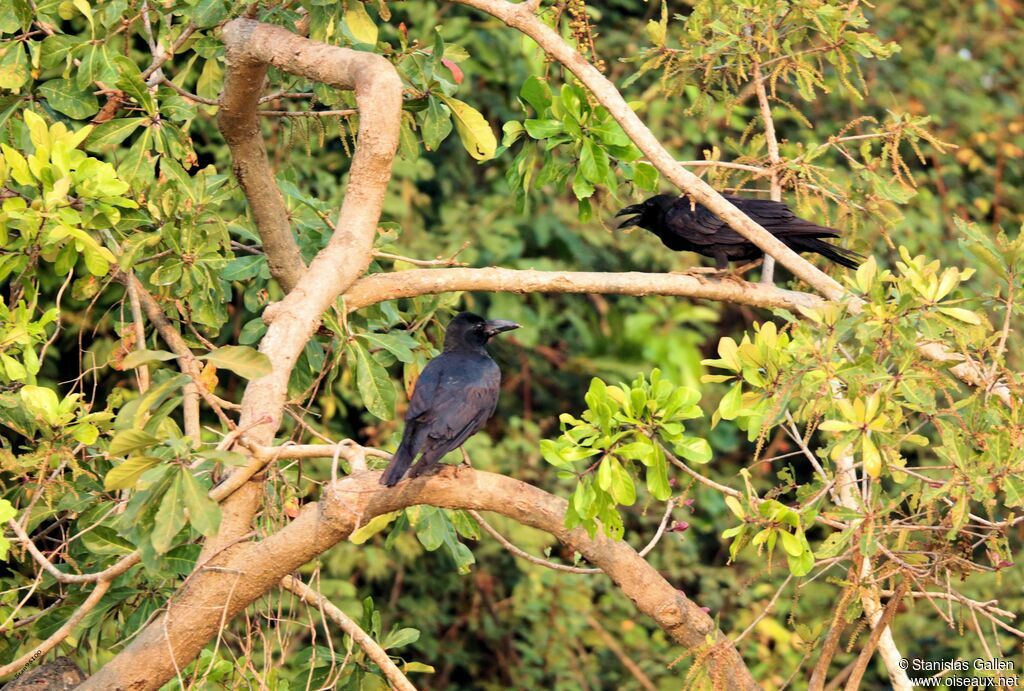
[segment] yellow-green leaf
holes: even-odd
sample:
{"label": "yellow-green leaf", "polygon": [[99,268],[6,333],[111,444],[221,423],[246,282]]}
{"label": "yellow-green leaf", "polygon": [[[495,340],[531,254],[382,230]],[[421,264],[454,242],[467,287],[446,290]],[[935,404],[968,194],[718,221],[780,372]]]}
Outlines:
{"label": "yellow-green leaf", "polygon": [[478,111],[466,103],[454,98],[442,96],[441,98],[451,110],[457,132],[466,150],[477,160],[488,160],[494,157],[497,147],[497,140],[489,124]]}
{"label": "yellow-green leaf", "polygon": [[371,45],[376,45],[378,34],[378,29],[366,10],[364,4],[358,0],[348,0],[344,17],[344,21],[352,35],[359,41]]}

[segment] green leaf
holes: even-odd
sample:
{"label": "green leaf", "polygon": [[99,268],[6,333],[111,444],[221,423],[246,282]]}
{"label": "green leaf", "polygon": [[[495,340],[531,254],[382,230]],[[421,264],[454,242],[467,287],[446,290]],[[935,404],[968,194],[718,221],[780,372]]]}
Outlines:
{"label": "green leaf", "polygon": [[181,491],[188,514],[189,523],[200,533],[208,537],[216,534],[220,526],[221,514],[218,504],[208,496],[208,490],[188,469],[183,468],[180,475]]}
{"label": "green leaf", "polygon": [[435,96],[429,95],[427,107],[423,113],[423,119],[421,130],[425,148],[429,150],[436,150],[440,144],[450,133],[453,127],[450,112]]}
{"label": "green leaf", "polygon": [[213,27],[225,19],[229,14],[229,5],[222,0],[199,0],[191,14],[191,18],[197,27],[202,28]]}
{"label": "green leaf", "polygon": [[660,501],[666,501],[671,495],[671,488],[668,481],[668,472],[667,461],[660,447],[654,445],[654,459],[648,468],[646,474],[646,483],[649,491],[653,497]]}
{"label": "green leaf", "polygon": [[703,464],[709,462],[712,457],[712,450],[710,444],[704,438],[688,437],[683,437],[681,440],[676,442],[674,446],[677,453],[684,458],[690,461]]}
{"label": "green leaf", "polygon": [[398,510],[379,515],[370,520],[367,524],[360,527],[351,533],[348,540],[354,544],[364,544],[369,538],[385,529],[388,525],[402,514],[402,510]]}
{"label": "green leaf", "polygon": [[117,534],[116,530],[104,525],[97,525],[92,529],[81,532],[82,546],[91,553],[105,555],[126,555],[135,551],[135,546],[130,542]]}
{"label": "green leaf", "polygon": [[659,174],[657,169],[651,164],[644,162],[639,162],[634,164],[632,182],[639,188],[646,191],[654,191],[658,188]]}
{"label": "green leaf", "polygon": [[135,132],[138,127],[148,120],[148,118],[140,117],[114,119],[96,126],[91,132],[85,142],[85,148],[90,151],[100,151],[118,145]]}
{"label": "green leaf", "polygon": [[381,644],[383,649],[388,650],[405,646],[416,642],[420,636],[420,630],[413,628],[400,628],[389,633],[384,639]]}
{"label": "green leaf", "polygon": [[17,92],[28,82],[31,77],[29,59],[23,47],[23,43],[19,41],[9,41],[0,54],[0,89],[4,89]]}
{"label": "green leaf", "polygon": [[121,367],[124,370],[132,369],[149,363],[158,361],[163,362],[172,360],[177,357],[174,353],[162,350],[155,350],[143,349],[132,351],[122,360]]}
{"label": "green leaf", "polygon": [[137,456],[128,459],[110,470],[104,478],[104,488],[108,491],[128,489],[134,488],[141,475],[149,469],[162,463],[161,459],[150,456]]}
{"label": "green leaf", "polygon": [[552,100],[552,95],[550,87],[547,82],[532,74],[524,83],[520,90],[520,97],[524,100],[535,110],[538,115],[543,115],[547,109],[551,106]]}
{"label": "green leaf", "polygon": [[160,439],[141,430],[133,429],[119,431],[111,441],[108,449],[108,453],[113,456],[124,456],[131,452],[152,446],[156,444],[160,443]]}
{"label": "green leaf", "polygon": [[362,344],[357,341],[350,344],[350,349],[354,354],[356,362],[356,375],[357,387],[364,404],[369,412],[380,419],[392,419],[394,415],[394,408],[396,395],[394,386],[386,370],[377,362],[371,356]]}
{"label": "green leaf", "polygon": [[168,551],[172,545],[174,539],[186,524],[185,506],[182,500],[183,488],[183,477],[186,471],[177,474],[164,494],[155,517],[154,527],[151,536],[151,544],[158,554],[162,554]]}
{"label": "green leaf", "polygon": [[74,119],[80,120],[91,117],[99,111],[99,101],[91,91],[79,89],[72,80],[64,79],[52,79],[39,86],[37,90],[47,101],[52,108]]}
{"label": "green leaf", "polygon": [[961,308],[951,307],[937,307],[938,311],[959,321],[974,325],[981,325],[982,322],[979,316],[973,311]]}
{"label": "green leaf", "polygon": [[735,384],[722,399],[717,410],[724,420],[735,420],[742,407],[741,403],[742,393],[742,389],[740,384]]}
{"label": "green leaf", "polygon": [[262,267],[266,265],[266,258],[262,255],[245,255],[236,258],[226,264],[221,272],[221,278],[228,281],[245,280],[256,277],[259,273]]}
{"label": "green leaf", "polygon": [[272,364],[267,356],[248,346],[223,346],[198,358],[207,361],[222,369],[227,369],[244,378],[251,380],[269,375],[272,370]]}
{"label": "green leaf", "polygon": [[564,133],[565,129],[563,123],[559,121],[551,119],[527,119],[524,123],[525,128],[530,137],[539,140],[550,138]]}
{"label": "green leaf", "polygon": [[580,155],[580,171],[587,180],[595,185],[602,184],[606,182],[609,171],[609,161],[607,153],[596,144],[593,140],[588,138],[584,140]]}
{"label": "green leaf", "polygon": [[489,124],[476,109],[462,101],[451,97],[440,96],[451,110],[456,129],[465,149],[477,160],[488,160],[494,157],[497,147],[497,140]]}

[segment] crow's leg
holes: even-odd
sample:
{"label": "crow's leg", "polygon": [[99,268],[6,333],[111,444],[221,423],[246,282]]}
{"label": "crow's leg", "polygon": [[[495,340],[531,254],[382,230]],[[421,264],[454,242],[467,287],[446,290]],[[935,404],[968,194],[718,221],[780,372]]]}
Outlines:
{"label": "crow's leg", "polygon": [[463,459],[463,463],[459,465],[467,466],[471,468],[473,467],[471,460],[467,452],[464,447],[460,447],[460,451]]}
{"label": "crow's leg", "polygon": [[410,479],[416,478],[429,473],[434,470],[437,465],[437,462],[426,462],[422,456],[421,459],[414,464],[408,472],[406,477]]}

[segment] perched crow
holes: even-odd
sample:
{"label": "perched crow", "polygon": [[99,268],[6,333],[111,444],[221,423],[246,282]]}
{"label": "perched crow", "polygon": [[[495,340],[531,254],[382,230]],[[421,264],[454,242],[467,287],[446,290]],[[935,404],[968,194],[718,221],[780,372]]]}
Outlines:
{"label": "perched crow", "polygon": [[[717,270],[727,270],[729,261],[747,261],[762,258],[763,251],[727,225],[724,221],[700,204],[692,203],[689,198],[663,194],[652,197],[640,204],[629,206],[619,211],[616,216],[634,215],[620,225],[619,229],[638,226],[656,234],[667,248],[677,251],[692,251],[715,259]],[[818,239],[839,237],[840,233],[835,229],[815,224],[798,217],[783,203],[768,200],[750,199],[726,195],[726,199],[794,251],[817,253],[836,263],[849,268],[858,268],[862,256],[854,252]]]}
{"label": "perched crow", "polygon": [[460,447],[472,435],[477,432],[494,413],[499,396],[500,370],[484,348],[488,340],[499,333],[519,328],[515,322],[504,320],[487,321],[474,313],[464,312],[457,315],[447,326],[443,353],[428,363],[418,378],[405,418],[406,424],[400,445],[379,481],[390,488],[399,482],[418,455],[419,460],[408,475],[411,479],[427,471],[449,452]]}

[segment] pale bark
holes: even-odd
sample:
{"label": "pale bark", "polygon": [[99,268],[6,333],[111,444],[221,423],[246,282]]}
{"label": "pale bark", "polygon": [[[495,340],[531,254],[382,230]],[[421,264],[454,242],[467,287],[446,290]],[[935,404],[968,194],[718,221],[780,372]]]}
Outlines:
{"label": "pale bark", "polygon": [[591,539],[583,529],[567,530],[564,524],[566,501],[523,482],[499,475],[467,469],[446,467],[435,476],[408,481],[390,490],[379,485],[380,472],[363,472],[326,487],[320,502],[307,505],[294,521],[261,541],[231,545],[194,573],[169,604],[165,612],[135,637],[122,652],[79,688],[84,689],[157,689],[197,656],[204,646],[216,636],[223,620],[229,620],[279,584],[280,579],[336,544],[378,515],[421,504],[495,512],[547,532],[605,572],[641,612],[653,618],[673,642],[694,654],[711,650],[704,660],[710,678],[722,680],[729,689],[753,689],[758,688],[738,653],[702,609],[669,583],[627,544],[598,534]]}
{"label": "pale bark", "polygon": [[[323,313],[369,267],[377,225],[398,142],[402,102],[402,83],[394,67],[382,56],[318,43],[277,27],[237,18],[225,26],[222,34],[229,56],[228,72],[236,85],[260,72],[254,65],[261,64],[340,88],[353,90],[360,115],[357,144],[350,170],[348,185],[335,230],[327,246],[316,256],[300,280],[282,301],[267,308],[263,317],[269,326],[259,348],[273,363],[272,373],[249,383],[243,396],[240,425],[246,432],[248,442],[268,446],[280,425],[290,374],[304,346],[319,325]],[[259,493],[251,492],[244,498],[229,497],[223,507],[238,519],[233,523],[240,531],[259,506]],[[239,532],[222,530],[203,547],[206,557],[238,537]],[[273,236],[281,253],[289,253],[279,224],[258,228],[265,240]],[[221,120],[222,131],[251,126],[249,118]],[[235,472],[251,477],[262,464],[255,457],[247,467]],[[238,96],[254,108],[259,93]],[[252,159],[265,161],[265,151],[249,148]],[[294,259],[282,259],[282,265],[294,264]],[[262,88],[262,79],[251,88]]]}
{"label": "pale bark", "polygon": [[593,293],[641,296],[661,295],[718,300],[767,308],[821,307],[826,302],[815,295],[736,280],[707,278],[681,273],[619,273],[517,270],[493,267],[483,268],[418,269],[369,275],[355,282],[344,295],[346,310],[353,311],[387,300],[453,291],[473,291],[531,293]]}

